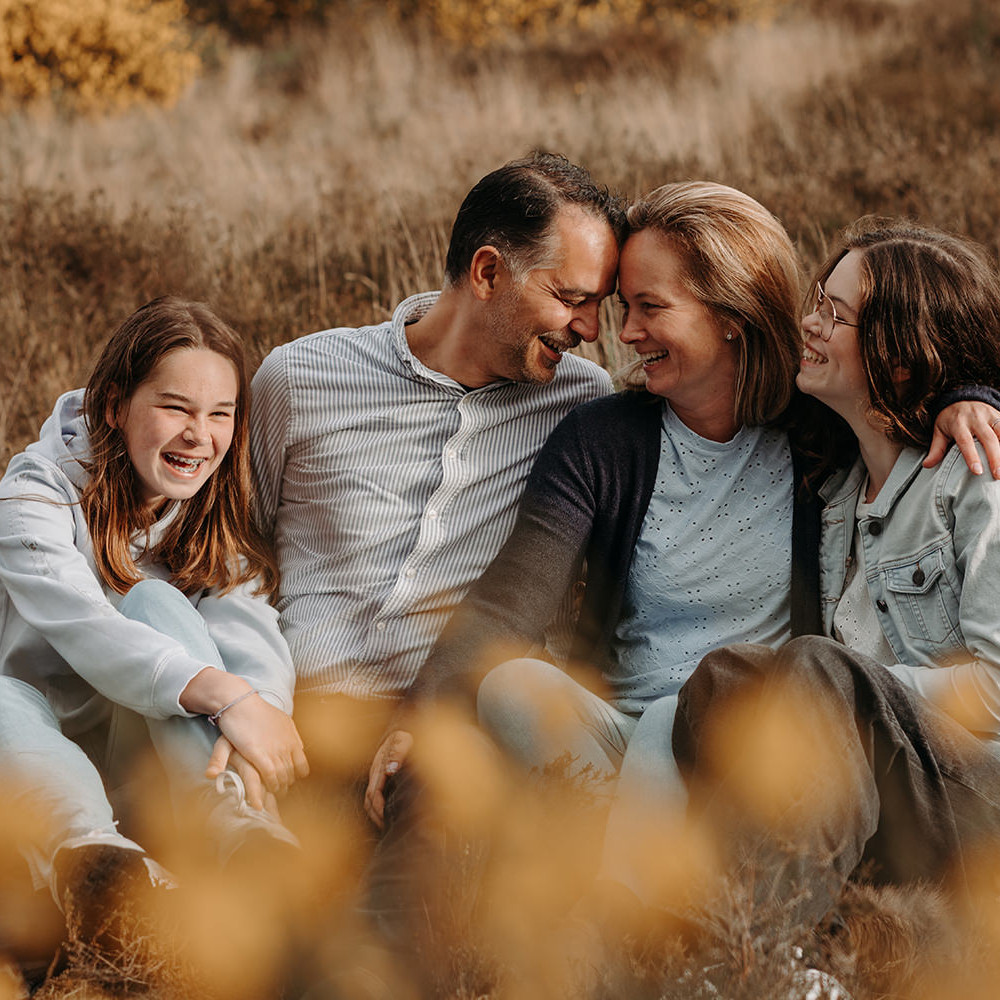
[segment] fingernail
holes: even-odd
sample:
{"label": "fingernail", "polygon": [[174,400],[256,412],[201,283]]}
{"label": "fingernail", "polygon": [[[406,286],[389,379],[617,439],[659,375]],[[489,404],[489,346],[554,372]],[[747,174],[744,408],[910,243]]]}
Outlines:
{"label": "fingernail", "polygon": [[399,769],[399,763],[396,761],[392,761],[387,764],[386,769],[386,774],[395,774]]}
{"label": "fingernail", "polygon": [[971,468],[974,474],[978,475],[982,473],[983,469],[981,464],[978,462],[974,462]]}

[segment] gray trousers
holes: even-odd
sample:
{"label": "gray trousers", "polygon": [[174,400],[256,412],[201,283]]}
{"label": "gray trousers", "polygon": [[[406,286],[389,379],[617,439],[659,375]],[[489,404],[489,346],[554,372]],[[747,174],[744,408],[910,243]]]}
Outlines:
{"label": "gray trousers", "polygon": [[817,923],[830,909],[847,879],[859,872],[882,884],[941,880],[962,892],[978,878],[977,860],[995,851],[1000,841],[1000,760],[976,737],[900,683],[883,666],[829,639],[811,636],[793,640],[777,651],[755,645],[726,646],[706,656],[681,690],[672,735],[673,753],[691,794],[690,806],[716,833],[731,874],[741,872],[755,902],[790,906],[802,922]]}

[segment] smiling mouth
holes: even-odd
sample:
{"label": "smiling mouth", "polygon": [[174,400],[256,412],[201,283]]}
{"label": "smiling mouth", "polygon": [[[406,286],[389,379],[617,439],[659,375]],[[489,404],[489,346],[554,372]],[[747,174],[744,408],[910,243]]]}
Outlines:
{"label": "smiling mouth", "polygon": [[550,350],[555,354],[559,355],[572,348],[572,344],[559,342],[547,336],[541,335],[538,339]]}
{"label": "smiling mouth", "polygon": [[190,458],[172,453],[164,453],[164,459],[168,465],[180,471],[190,473],[197,471],[208,459],[202,458]]}
{"label": "smiling mouth", "polygon": [[816,364],[824,364],[828,362],[828,358],[819,354],[807,347],[803,348],[802,357],[805,361]]}
{"label": "smiling mouth", "polygon": [[667,350],[655,353],[644,355],[640,355],[641,360],[644,367],[649,367],[669,357],[669,351]]}

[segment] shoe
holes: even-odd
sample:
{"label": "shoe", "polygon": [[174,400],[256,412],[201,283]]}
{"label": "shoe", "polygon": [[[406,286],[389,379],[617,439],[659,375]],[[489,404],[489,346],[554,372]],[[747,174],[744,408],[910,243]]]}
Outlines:
{"label": "shoe", "polygon": [[247,802],[245,788],[242,778],[235,771],[225,770],[216,777],[215,789],[220,799],[211,810],[208,821],[209,830],[215,835],[219,846],[220,863],[227,865],[236,853],[250,852],[251,843],[255,852],[258,844],[282,845],[275,852],[290,856],[297,856],[301,848],[298,838],[282,824],[280,820],[268,811],[254,808]]}
{"label": "shoe", "polygon": [[844,986],[832,975],[816,968],[806,968],[795,974],[793,987],[787,1000],[853,1000]]}
{"label": "shoe", "polygon": [[[793,984],[788,996],[788,1000],[852,1000],[851,995],[841,983],[831,974],[812,967],[803,967],[793,972]],[[794,951],[794,960],[796,964],[803,961],[804,954],[801,948],[796,947]]]}
{"label": "shoe", "polygon": [[59,849],[54,860],[54,880],[57,901],[65,914],[69,951],[96,952],[113,962],[131,949],[138,938],[147,937],[156,929],[156,919],[166,898],[164,894],[176,888],[176,882],[168,872],[141,851],[105,843],[93,843]]}

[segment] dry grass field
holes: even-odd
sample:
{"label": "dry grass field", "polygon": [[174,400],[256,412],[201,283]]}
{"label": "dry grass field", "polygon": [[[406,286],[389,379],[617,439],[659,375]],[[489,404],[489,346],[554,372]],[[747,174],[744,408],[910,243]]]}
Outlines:
{"label": "dry grass field", "polygon": [[[119,320],[144,300],[167,291],[206,299],[233,321],[259,350],[314,329],[384,318],[402,295],[438,284],[447,232],[459,200],[474,180],[502,161],[536,147],[554,148],[588,165],[601,180],[630,196],[669,180],[706,177],[744,188],[777,213],[796,240],[808,267],[836,229],[864,212],[907,213],[997,245],[997,167],[1000,162],[1000,14],[990,0],[805,0],[784,8],[772,22],[738,23],[720,30],[557,36],[532,44],[514,39],[482,49],[447,47],[430,35],[376,18],[291,34],[262,49],[221,49],[216,70],[204,74],[173,108],[140,107],[114,117],[74,117],[56,111],[10,112],[0,122],[0,462],[31,439],[58,392],[81,381],[95,350]],[[618,359],[613,333],[603,345],[614,363]]]}
{"label": "dry grass field", "polygon": [[[386,319],[400,297],[438,285],[450,222],[466,189],[493,166],[538,146],[563,152],[628,197],[668,181],[704,177],[744,189],[774,211],[795,239],[807,272],[839,228],[864,213],[901,214],[966,233],[1000,252],[1000,5],[988,0],[802,0],[774,7],[773,15],[703,28],[693,22],[653,32],[624,28],[499,39],[481,47],[448,45],[428,30],[382,17],[334,20],[325,30],[292,29],[259,48],[214,41],[203,73],[172,107],[138,106],[115,115],[84,115],[49,106],[7,110],[0,118],[0,467],[32,439],[59,392],[82,383],[100,345],[121,319],[143,302],[166,291],[207,301],[243,332],[258,357],[276,343],[323,328]],[[591,864],[600,827],[577,793],[563,803],[557,786],[527,791],[444,723],[434,725],[440,743],[440,798],[465,839],[448,876],[454,883],[450,926],[429,941],[435,995],[460,1000],[556,996],[542,987],[561,919]],[[937,1000],[994,998],[1000,977],[1000,912],[993,897],[941,921],[942,903],[931,891],[888,895],[861,887],[844,900],[845,923],[816,936],[774,917],[769,935],[755,934],[740,899],[713,947],[692,955],[659,928],[631,927],[620,953],[609,956],[597,995],[618,998],[785,998],[794,948],[840,977],[857,1000],[891,997]],[[128,987],[117,970],[59,977],[36,994],[43,1000],[102,998],[129,990],[165,1000],[188,996],[240,1000],[271,996],[284,930],[311,944],[329,969],[351,968],[351,934],[338,938],[351,899],[339,889],[357,869],[358,820],[348,808],[314,819],[306,840],[322,864],[273,884],[227,885],[190,859],[167,857],[200,888],[184,902],[189,946],[180,965],[166,960]],[[32,931],[29,899],[8,894],[0,902],[0,932]],[[605,333],[591,354],[614,370],[624,361],[609,306]],[[466,899],[486,830],[495,842],[478,906]],[[683,834],[657,877],[683,879]],[[707,991],[701,970],[725,967],[724,993]],[[18,997],[19,982],[0,968],[0,1000]],[[152,837],[164,825],[148,804],[138,819]],[[0,830],[2,865],[16,829]],[[339,996],[370,996],[345,979]]]}

